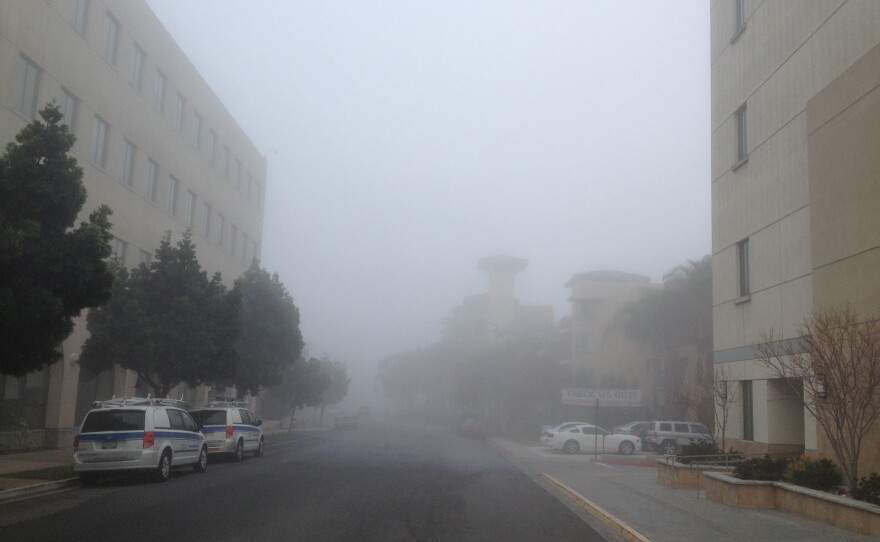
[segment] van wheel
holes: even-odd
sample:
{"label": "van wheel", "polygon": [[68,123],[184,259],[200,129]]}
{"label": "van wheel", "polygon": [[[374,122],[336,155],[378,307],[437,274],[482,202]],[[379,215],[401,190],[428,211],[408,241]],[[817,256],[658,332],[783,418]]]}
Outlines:
{"label": "van wheel", "polygon": [[257,448],[254,452],[254,456],[257,457],[262,457],[264,453],[264,441],[262,437],[261,437]]}
{"label": "van wheel", "polygon": [[238,462],[242,460],[244,456],[243,457],[244,452],[243,447],[243,441],[239,440],[236,446],[236,449],[233,455],[233,461]]}
{"label": "van wheel", "polygon": [[568,454],[574,454],[578,453],[579,449],[579,445],[577,441],[573,440],[570,440],[565,443],[563,447],[563,451]]}
{"label": "van wheel", "polygon": [[162,455],[154,475],[154,480],[159,483],[167,481],[170,476],[171,466],[171,453],[166,450]]}
{"label": "van wheel", "polygon": [[668,440],[663,442],[661,449],[662,453],[666,455],[675,455],[677,452],[677,446],[676,441]]}
{"label": "van wheel", "polygon": [[198,473],[205,472],[207,467],[208,459],[207,447],[202,447],[199,456],[197,463],[193,466],[193,470]]}

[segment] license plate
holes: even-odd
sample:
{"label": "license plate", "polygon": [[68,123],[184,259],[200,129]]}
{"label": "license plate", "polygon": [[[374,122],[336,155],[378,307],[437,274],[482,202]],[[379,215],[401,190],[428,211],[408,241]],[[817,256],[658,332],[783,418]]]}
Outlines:
{"label": "license plate", "polygon": [[114,449],[118,446],[116,441],[105,441],[103,442],[102,443],[102,449]]}

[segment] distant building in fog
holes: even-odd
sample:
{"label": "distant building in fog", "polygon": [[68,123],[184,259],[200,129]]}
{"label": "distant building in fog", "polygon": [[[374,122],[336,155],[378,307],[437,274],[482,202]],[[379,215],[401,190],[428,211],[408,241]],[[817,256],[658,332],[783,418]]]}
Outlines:
{"label": "distant building in fog", "polygon": [[525,335],[546,334],[552,331],[554,323],[552,305],[523,305],[518,302],[515,293],[515,276],[527,268],[528,260],[507,256],[495,256],[480,259],[478,267],[489,275],[488,293],[466,297],[460,306],[454,308],[445,326],[444,338],[448,343],[472,345],[497,345],[513,338]]}
{"label": "distant building in fog", "polygon": [[[172,232],[175,243],[187,228],[192,229],[200,263],[210,273],[220,271],[228,284],[244,272],[261,251],[266,161],[142,0],[47,0],[0,2],[0,142],[5,145],[51,100],[57,100],[77,141],[71,151],[83,169],[88,200],[80,216],[83,221],[99,204],[107,203],[113,210],[114,257],[129,267],[149,261],[165,230]],[[76,361],[86,336],[83,318],[78,320],[74,334],[63,344],[64,359],[46,369],[19,379],[0,375],[0,444],[4,433],[18,428],[20,418],[31,428],[46,429],[30,441],[39,445],[70,445],[74,425],[93,399],[134,393],[138,386],[135,373],[118,369],[92,376],[80,371]],[[193,390],[185,390],[189,398],[195,398]]]}
{"label": "distant building in fog", "polygon": [[[796,327],[815,309],[850,305],[862,318],[880,314],[880,121],[880,2],[845,0],[830,2],[767,2],[752,0],[725,0],[711,3],[713,283],[714,358],[717,378],[724,372],[738,390],[737,401],[730,410],[727,439],[735,449],[751,453],[815,450],[832,457],[830,448],[799,396],[757,362],[756,344],[762,342],[762,333],[771,329],[785,341],[796,341]],[[877,471],[880,464],[880,427],[874,427],[875,435],[862,449],[861,472]]]}
{"label": "distant building in fog", "polygon": [[571,291],[570,301],[572,308],[570,331],[572,387],[613,390],[618,389],[636,389],[641,391],[641,412],[630,414],[634,417],[657,410],[654,376],[651,371],[650,354],[642,347],[625,337],[622,330],[611,329],[620,310],[641,298],[649,289],[659,287],[651,283],[649,277],[616,271],[602,270],[577,274],[565,284]]}

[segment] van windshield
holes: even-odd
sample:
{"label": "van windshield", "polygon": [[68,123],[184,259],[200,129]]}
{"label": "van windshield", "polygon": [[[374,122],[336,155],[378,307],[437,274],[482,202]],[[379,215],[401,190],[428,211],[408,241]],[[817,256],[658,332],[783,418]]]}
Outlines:
{"label": "van windshield", "polygon": [[145,410],[113,410],[111,411],[94,411],[88,414],[83,424],[82,433],[110,431],[122,431],[143,430],[145,422]]}

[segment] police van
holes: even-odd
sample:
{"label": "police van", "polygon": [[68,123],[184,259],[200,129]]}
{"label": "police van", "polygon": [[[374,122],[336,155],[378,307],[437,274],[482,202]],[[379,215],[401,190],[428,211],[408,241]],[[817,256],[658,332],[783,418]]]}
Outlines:
{"label": "police van", "polygon": [[87,413],[74,440],[73,468],[85,485],[94,484],[102,473],[146,471],[157,481],[164,482],[169,478],[172,467],[191,466],[197,472],[204,472],[207,466],[208,450],[207,439],[191,416],[182,407],[182,401],[148,398],[126,397],[94,402],[95,408]]}
{"label": "police van", "polygon": [[263,432],[261,428],[262,420],[258,419],[247,407],[247,403],[240,401],[214,401],[189,411],[199,425],[206,436],[209,454],[230,454],[234,461],[242,460],[246,452],[252,452],[255,457],[262,456],[264,451]]}

